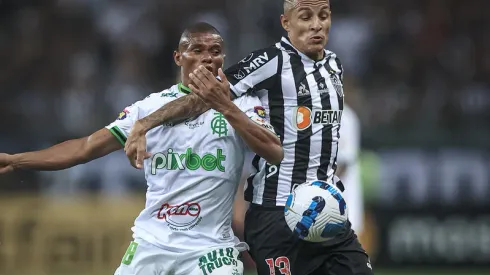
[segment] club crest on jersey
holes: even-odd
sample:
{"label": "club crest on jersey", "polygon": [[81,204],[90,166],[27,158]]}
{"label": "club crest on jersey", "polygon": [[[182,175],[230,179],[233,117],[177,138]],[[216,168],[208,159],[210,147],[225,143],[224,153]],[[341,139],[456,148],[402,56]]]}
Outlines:
{"label": "club crest on jersey", "polygon": [[254,109],[254,111],[259,117],[264,118],[266,117],[266,112],[264,108],[265,107],[259,106],[255,106]]}
{"label": "club crest on jersey", "polygon": [[330,77],[332,84],[335,90],[340,97],[343,97],[344,95],[343,90],[343,86],[341,81],[337,75],[335,74],[331,74]]}
{"label": "club crest on jersey", "polygon": [[164,203],[159,210],[156,217],[160,220],[165,220],[171,230],[178,231],[186,231],[190,230],[200,223],[202,219],[200,215],[201,211],[201,207],[199,203],[195,202],[187,202],[182,204],[172,205],[168,203]]}
{"label": "club crest on jersey", "polygon": [[124,120],[127,116],[129,114],[129,110],[125,109],[118,115],[117,121],[118,120]]}
{"label": "club crest on jersey", "polygon": [[317,110],[313,111],[309,108],[304,106],[299,106],[293,109],[293,124],[298,131],[302,131],[307,129],[313,124],[332,125],[341,124],[342,110]]}

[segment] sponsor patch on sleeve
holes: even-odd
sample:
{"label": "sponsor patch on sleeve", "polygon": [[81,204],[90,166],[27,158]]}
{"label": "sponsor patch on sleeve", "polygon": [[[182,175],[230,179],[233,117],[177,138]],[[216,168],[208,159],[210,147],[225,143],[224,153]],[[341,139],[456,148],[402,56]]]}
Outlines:
{"label": "sponsor patch on sleeve", "polygon": [[276,134],[276,133],[272,125],[269,123],[263,118],[254,115],[249,117],[253,122],[265,128],[274,134]]}
{"label": "sponsor patch on sleeve", "polygon": [[129,113],[130,112],[126,109],[124,109],[118,116],[117,120],[124,120],[127,116]]}
{"label": "sponsor patch on sleeve", "polygon": [[260,106],[256,106],[254,107],[254,111],[260,118],[264,118],[266,117],[266,113],[264,107]]}

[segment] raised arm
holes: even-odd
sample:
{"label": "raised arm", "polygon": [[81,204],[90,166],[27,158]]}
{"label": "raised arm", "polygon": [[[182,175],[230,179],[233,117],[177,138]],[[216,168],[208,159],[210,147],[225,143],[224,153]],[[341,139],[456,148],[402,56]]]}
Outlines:
{"label": "raised arm", "polygon": [[223,114],[225,118],[246,143],[251,150],[266,160],[268,163],[276,165],[282,161],[284,155],[282,146],[279,138],[274,132],[272,126],[264,121],[254,118],[250,118],[235,105],[232,103],[234,107],[227,109]]}
{"label": "raised arm", "polygon": [[[192,93],[172,102],[136,122],[129,135],[125,145],[125,151],[133,166],[140,169],[143,167],[143,160],[151,155],[146,152],[146,140],[145,136],[148,131],[160,125],[171,123],[176,124],[188,119],[199,115],[210,109],[209,104],[205,104],[196,94]],[[268,89],[274,82],[277,78],[280,61],[282,55],[278,49],[274,48],[269,48],[253,52],[236,64],[232,66],[225,72],[226,76],[230,81],[227,87],[222,87],[222,92],[225,91],[231,98],[235,98],[253,90]],[[197,77],[203,77],[203,73],[198,72],[206,69],[202,66],[196,70],[191,78],[195,85],[189,85],[193,91],[199,90],[196,86]],[[216,92],[216,87],[204,87],[211,92]]]}
{"label": "raised arm", "polygon": [[177,124],[185,120],[199,115],[210,109],[197,95],[191,93],[185,96],[179,98],[167,104],[151,114],[137,121],[133,127],[135,132],[144,132],[145,134],[152,129],[163,124]]}
{"label": "raised arm", "polygon": [[243,112],[232,102],[228,96],[229,83],[226,77],[220,69],[219,74],[222,81],[218,81],[208,70],[202,69],[199,77],[193,75],[191,77],[198,87],[191,86],[192,91],[196,94],[211,107],[215,110],[223,114],[226,119],[242,138],[251,150],[262,157],[271,164],[277,164],[281,162],[283,158],[283,150],[279,138],[275,134],[273,128],[270,124],[266,123],[264,119],[260,118],[249,117]]}
{"label": "raised arm", "polygon": [[173,124],[177,124],[189,118],[197,116],[209,110],[209,107],[195,94],[192,93],[170,102],[149,115],[136,121],[127,138],[124,149],[129,159],[132,166],[139,169],[143,169],[143,159],[150,157],[150,154],[146,152],[146,133],[152,129],[160,125],[169,123]]}
{"label": "raised arm", "polygon": [[75,166],[99,158],[122,148],[121,144],[108,129],[103,128],[89,136],[77,139],[69,140],[46,149],[38,151],[16,154],[12,155],[6,154],[0,154],[0,174],[14,171],[15,170],[27,170],[25,169],[50,171],[61,170]]}

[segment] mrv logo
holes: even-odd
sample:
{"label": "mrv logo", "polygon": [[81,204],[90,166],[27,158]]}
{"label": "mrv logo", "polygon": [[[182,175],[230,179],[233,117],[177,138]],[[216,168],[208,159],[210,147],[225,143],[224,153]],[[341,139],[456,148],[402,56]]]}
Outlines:
{"label": "mrv logo", "polygon": [[222,172],[226,172],[223,163],[226,159],[226,155],[224,155],[222,149],[217,149],[216,154],[208,153],[201,156],[197,154],[192,152],[192,148],[188,148],[183,154],[176,153],[172,148],[168,149],[166,154],[162,153],[158,153],[154,155],[151,160],[151,174],[154,175],[158,172],[156,171],[161,169],[174,170],[186,170],[184,169],[195,170],[201,168],[207,171],[213,171],[217,169]]}
{"label": "mrv logo", "polygon": [[261,66],[265,64],[269,59],[269,58],[266,51],[264,53],[251,61],[248,66],[244,67],[244,70],[245,68],[247,74],[257,69]]}

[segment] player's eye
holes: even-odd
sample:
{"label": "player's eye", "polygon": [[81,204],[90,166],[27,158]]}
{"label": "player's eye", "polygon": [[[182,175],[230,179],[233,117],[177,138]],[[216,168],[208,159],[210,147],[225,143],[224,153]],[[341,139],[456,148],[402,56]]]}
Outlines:
{"label": "player's eye", "polygon": [[326,20],[330,17],[330,14],[326,12],[325,13],[321,13],[319,17],[321,18],[319,19]]}
{"label": "player's eye", "polygon": [[312,17],[307,13],[301,13],[303,14],[299,14],[301,15],[299,16],[301,20],[306,21],[310,19]]}
{"label": "player's eye", "polygon": [[194,53],[201,53],[201,50],[198,48],[196,48],[192,50]]}

